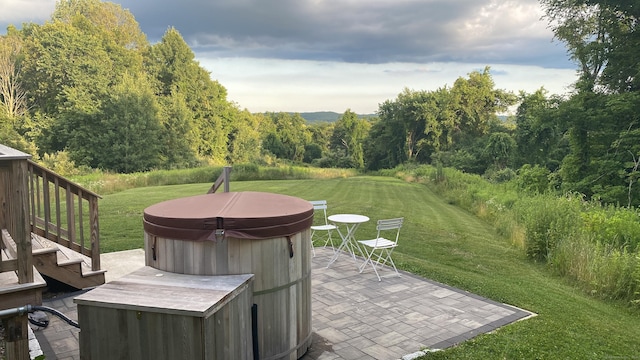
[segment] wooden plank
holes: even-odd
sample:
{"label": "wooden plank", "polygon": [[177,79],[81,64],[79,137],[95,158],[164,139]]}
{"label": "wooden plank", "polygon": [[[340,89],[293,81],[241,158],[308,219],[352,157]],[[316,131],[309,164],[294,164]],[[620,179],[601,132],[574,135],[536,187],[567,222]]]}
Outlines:
{"label": "wooden plank", "polygon": [[[8,202],[8,198],[7,183],[9,180],[9,169],[6,162],[0,162],[0,188],[3,191],[0,191],[0,204],[4,204]],[[4,229],[7,228],[7,218],[8,214],[6,212],[7,209],[3,206],[0,206],[0,229]]]}
{"label": "wooden plank", "polygon": [[185,249],[184,251],[185,246],[189,246],[190,242],[178,241],[172,241],[172,247],[173,247],[171,260],[173,263],[173,268],[172,272],[183,274],[185,273]]}
{"label": "wooden plank", "polygon": [[[76,228],[75,205],[74,196],[71,190],[71,184],[67,184],[66,188],[64,188],[65,192],[66,218],[67,223],[66,228],[68,232],[68,238],[71,243],[75,243],[80,245],[77,239]],[[82,246],[79,247],[82,248]]]}
{"label": "wooden plank", "polygon": [[78,197],[77,195],[78,202],[77,207],[78,205],[78,214],[77,218],[79,233],[79,239],[76,234],[76,242],[79,243],[80,247],[84,249],[88,247],[85,246],[85,240],[84,219],[83,206],[82,189],[78,189]]}
{"label": "wooden plank", "polygon": [[89,218],[90,228],[90,238],[91,246],[90,246],[92,261],[92,269],[96,270],[100,269],[100,245],[99,228],[98,205],[98,199],[97,195],[89,199],[89,212],[90,220]]}
{"label": "wooden plank", "polygon": [[48,179],[46,173],[42,177],[42,181],[43,199],[42,203],[44,212],[44,237],[51,239],[50,238],[50,230],[49,225],[51,222],[51,213],[50,206],[51,202],[50,197],[50,188]]}
{"label": "wooden plank", "polygon": [[32,247],[32,254],[36,255],[41,254],[53,252],[58,252],[58,245],[54,242],[44,238],[36,234],[32,233],[31,235]]}

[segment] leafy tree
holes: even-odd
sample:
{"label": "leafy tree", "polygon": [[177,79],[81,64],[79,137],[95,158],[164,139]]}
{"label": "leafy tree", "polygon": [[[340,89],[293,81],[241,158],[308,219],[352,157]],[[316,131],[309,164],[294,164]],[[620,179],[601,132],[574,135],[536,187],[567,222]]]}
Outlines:
{"label": "leafy tree", "polygon": [[311,136],[306,127],[305,120],[298,113],[294,114],[280,112],[278,113],[267,113],[266,116],[272,121],[273,125],[263,140],[263,148],[279,158],[295,161],[302,161],[304,157],[304,153],[305,145],[309,143]]}
{"label": "leafy tree", "polygon": [[308,129],[310,133],[311,137],[310,143],[305,145],[305,154],[303,160],[306,163],[311,163],[315,160],[321,158],[330,151],[330,143],[332,134],[335,127],[335,122],[315,122],[308,125]]}
{"label": "leafy tree", "polygon": [[151,47],[145,57],[145,67],[154,80],[154,88],[158,96],[169,96],[175,93],[180,93],[184,98],[193,116],[190,123],[191,131],[195,136],[192,143],[192,149],[199,157],[213,160],[221,163],[226,161],[228,135],[231,128],[230,124],[237,113],[235,107],[226,100],[226,90],[218,82],[211,80],[210,74],[197,63],[193,52],[176,29],[170,27],[164,35],[160,42]]}
{"label": "leafy tree", "polygon": [[491,76],[489,67],[485,67],[482,73],[475,71],[470,73],[468,79],[462,78],[458,78],[451,89],[450,93],[453,98],[452,102],[455,110],[455,114],[456,122],[453,126],[461,133],[467,135],[475,136],[487,134],[491,125],[497,118],[496,113],[506,111],[509,106],[514,104],[516,100],[514,95],[503,90],[494,89],[495,85]]}
{"label": "leafy tree", "polygon": [[548,97],[547,92],[544,88],[541,88],[530,94],[520,92],[520,104],[517,108],[515,118],[516,125],[514,136],[517,146],[516,152],[518,166],[525,164],[545,166],[551,170],[556,170],[566,153],[566,147],[563,140],[566,127],[561,126],[561,122],[557,117],[557,109],[563,100],[558,96]]}
{"label": "leafy tree", "polygon": [[591,91],[600,87],[604,90],[619,92],[635,91],[640,90],[640,69],[637,65],[640,54],[640,33],[637,25],[640,15],[636,1],[586,0],[541,0],[547,18],[556,37],[567,45],[570,56],[579,66],[580,79],[578,85],[578,89]]}
{"label": "leafy tree", "polygon": [[231,131],[229,132],[228,149],[228,157],[227,161],[229,164],[250,163],[254,162],[260,157],[262,148],[260,130],[261,126],[260,122],[264,120],[264,117],[255,116],[246,110],[243,110],[233,117],[236,120],[231,123]]}
{"label": "leafy tree", "polygon": [[[393,101],[387,100],[379,106],[380,121],[371,129],[370,139],[366,142],[367,168],[393,167],[405,161],[430,162],[433,158],[437,161],[447,161],[461,155],[468,159],[476,155],[480,156],[485,151],[485,145],[478,142],[498,121],[496,113],[505,110],[516,101],[511,93],[495,89],[488,66],[483,73],[471,72],[468,79],[458,78],[451,89],[443,88],[433,92],[405,90]],[[478,167],[478,161],[474,160],[474,168],[487,168],[484,166]],[[467,151],[472,147],[476,149],[472,152]]]}
{"label": "leafy tree", "polygon": [[[392,168],[406,161],[408,156],[404,150],[405,138],[406,134],[403,128],[393,121],[392,112],[386,113],[381,109],[379,120],[373,122],[369,135],[364,141],[363,145],[365,165],[368,170],[376,170],[386,168]],[[391,104],[386,102],[381,107],[387,107]]]}
{"label": "leafy tree", "polygon": [[485,153],[492,161],[494,166],[498,169],[502,169],[506,168],[516,146],[515,141],[509,134],[502,132],[496,132],[489,135],[488,141],[485,147]]}
{"label": "leafy tree", "polygon": [[[53,22],[41,26],[33,25],[26,30],[24,68],[23,77],[25,88],[29,95],[30,104],[36,112],[51,115],[55,117],[69,107],[70,97],[75,96],[75,104],[85,108],[97,108],[103,95],[108,93],[108,88],[115,82],[112,63],[106,50],[92,36],[86,36],[78,29],[71,25],[60,22]],[[85,100],[81,105],[77,103],[81,97]]]}
{"label": "leafy tree", "polygon": [[358,118],[357,114],[347,109],[343,115],[336,121],[333,133],[331,137],[330,148],[337,153],[343,154],[344,157],[351,158],[356,168],[362,168],[364,165],[362,142],[367,135],[370,128],[370,124],[366,120]]}
{"label": "leafy tree", "polygon": [[52,16],[52,20],[67,23],[74,23],[79,17],[86,19],[88,24],[90,24],[98,30],[107,34],[109,34],[104,37],[115,43],[117,49],[137,50],[141,50],[149,46],[145,35],[141,30],[139,25],[130,11],[124,9],[118,4],[111,2],[105,2],[98,0],[59,0]]}
{"label": "leafy tree", "polygon": [[[197,164],[195,153],[191,146],[195,139],[195,135],[191,126],[193,115],[191,111],[186,104],[185,97],[178,93],[163,97],[158,97],[159,112],[158,114],[161,127],[160,137],[161,145],[159,149],[163,168],[181,168],[193,166]],[[147,90],[151,91],[151,87]]]}
{"label": "leafy tree", "polygon": [[161,127],[158,117],[158,106],[155,98],[145,78],[136,77],[125,74],[121,82],[112,88],[110,92],[105,98],[98,112],[76,117],[76,121],[69,145],[71,159],[78,164],[119,172],[126,173],[149,170],[158,167],[161,163]]}
{"label": "leafy tree", "polygon": [[8,119],[13,119],[27,114],[26,93],[19,79],[21,71],[21,60],[22,40],[13,28],[7,36],[0,36],[0,111],[6,115]]}

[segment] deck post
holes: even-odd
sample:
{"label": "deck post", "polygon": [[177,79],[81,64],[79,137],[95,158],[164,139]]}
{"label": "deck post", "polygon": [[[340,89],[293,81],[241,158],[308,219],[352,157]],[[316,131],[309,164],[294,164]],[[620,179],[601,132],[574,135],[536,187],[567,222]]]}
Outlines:
{"label": "deck post", "polygon": [[1,320],[5,331],[5,348],[7,359],[24,360],[29,360],[30,358],[28,332],[28,318],[27,314],[23,314]]}
{"label": "deck post", "polygon": [[[32,156],[0,144],[0,181],[3,186],[0,196],[2,211],[0,211],[2,218],[0,222],[6,228],[16,244],[17,260],[17,275],[19,284],[32,283],[34,280],[29,215],[28,159]],[[6,358],[19,360],[30,359],[28,333],[28,316],[23,314],[2,320],[6,335]]]}
{"label": "deck post", "polygon": [[17,248],[17,275],[20,284],[33,282],[33,271],[29,213],[28,160],[32,156],[30,155],[0,144],[0,165],[3,169],[4,192],[1,197],[2,199],[2,212],[4,216],[3,222],[16,244]]}

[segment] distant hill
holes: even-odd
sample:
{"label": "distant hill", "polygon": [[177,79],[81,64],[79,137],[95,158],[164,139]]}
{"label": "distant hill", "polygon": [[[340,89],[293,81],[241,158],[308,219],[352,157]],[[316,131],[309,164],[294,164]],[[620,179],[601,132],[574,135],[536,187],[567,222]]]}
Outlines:
{"label": "distant hill", "polygon": [[[299,113],[306,121],[310,123],[315,122],[334,122],[340,118],[344,114],[335,112],[325,111],[319,112],[303,112]],[[358,114],[358,117],[363,118],[371,118],[377,116],[376,114]]]}

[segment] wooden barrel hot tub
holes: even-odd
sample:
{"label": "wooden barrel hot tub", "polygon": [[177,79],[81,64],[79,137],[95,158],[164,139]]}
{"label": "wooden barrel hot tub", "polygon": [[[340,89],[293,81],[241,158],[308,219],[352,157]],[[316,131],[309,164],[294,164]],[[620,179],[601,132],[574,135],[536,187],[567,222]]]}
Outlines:
{"label": "wooden barrel hot tub", "polygon": [[146,265],[174,273],[200,275],[228,275],[255,274],[253,298],[258,311],[257,323],[259,358],[263,360],[276,359],[298,359],[306,352],[311,342],[311,257],[310,228],[313,218],[313,207],[308,201],[285,195],[256,192],[230,192],[203,195],[177,199],[159,203],[144,209],[144,220]]}

